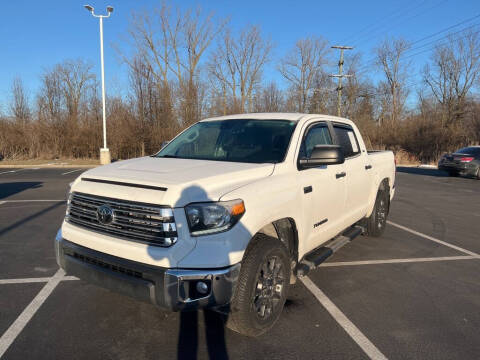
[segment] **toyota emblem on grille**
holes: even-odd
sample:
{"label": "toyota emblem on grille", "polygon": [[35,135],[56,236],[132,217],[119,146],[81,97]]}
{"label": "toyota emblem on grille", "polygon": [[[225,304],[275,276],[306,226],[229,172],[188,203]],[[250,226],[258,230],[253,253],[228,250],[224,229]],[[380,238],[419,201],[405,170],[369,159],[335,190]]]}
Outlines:
{"label": "toyota emblem on grille", "polygon": [[104,225],[110,224],[113,221],[114,215],[113,211],[111,207],[105,204],[98,207],[96,215],[99,222]]}

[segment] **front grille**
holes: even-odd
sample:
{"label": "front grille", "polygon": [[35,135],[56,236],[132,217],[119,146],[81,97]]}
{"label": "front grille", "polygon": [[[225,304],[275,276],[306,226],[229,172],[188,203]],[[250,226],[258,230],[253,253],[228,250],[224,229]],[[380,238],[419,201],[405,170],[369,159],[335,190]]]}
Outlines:
{"label": "front grille", "polygon": [[[121,200],[75,192],[69,195],[66,217],[67,222],[85,228],[117,237],[143,242],[159,246],[167,247],[173,245],[177,240],[177,233],[175,221],[172,208],[164,206]],[[111,210],[112,215],[108,222],[100,222],[99,209],[105,205]]]}

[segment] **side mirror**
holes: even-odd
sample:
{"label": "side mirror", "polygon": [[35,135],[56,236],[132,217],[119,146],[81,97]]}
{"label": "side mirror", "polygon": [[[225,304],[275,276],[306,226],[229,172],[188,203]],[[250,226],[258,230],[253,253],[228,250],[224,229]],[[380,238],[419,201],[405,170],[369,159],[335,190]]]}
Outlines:
{"label": "side mirror", "polygon": [[345,160],[343,151],[340,145],[316,145],[313,150],[309,158],[299,160],[299,169],[304,169],[316,167],[323,165],[327,165],[342,164]]}

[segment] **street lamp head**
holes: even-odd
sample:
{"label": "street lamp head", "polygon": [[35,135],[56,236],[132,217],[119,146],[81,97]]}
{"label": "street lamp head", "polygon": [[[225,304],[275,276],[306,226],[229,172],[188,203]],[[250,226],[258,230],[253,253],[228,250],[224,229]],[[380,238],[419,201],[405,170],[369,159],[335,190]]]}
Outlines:
{"label": "street lamp head", "polygon": [[87,4],[88,5],[84,5],[84,6],[89,12],[93,13],[94,9],[93,7]]}
{"label": "street lamp head", "polygon": [[107,6],[107,9],[106,7],[108,14],[109,12],[109,14],[113,12],[114,8],[111,6]]}

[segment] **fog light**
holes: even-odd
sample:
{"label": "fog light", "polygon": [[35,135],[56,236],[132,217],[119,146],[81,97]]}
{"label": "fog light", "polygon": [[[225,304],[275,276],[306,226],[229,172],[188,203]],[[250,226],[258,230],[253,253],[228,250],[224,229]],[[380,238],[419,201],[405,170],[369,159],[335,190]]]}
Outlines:
{"label": "fog light", "polygon": [[205,282],[199,281],[198,281],[196,285],[196,288],[197,292],[203,295],[207,294],[208,290],[208,286]]}

